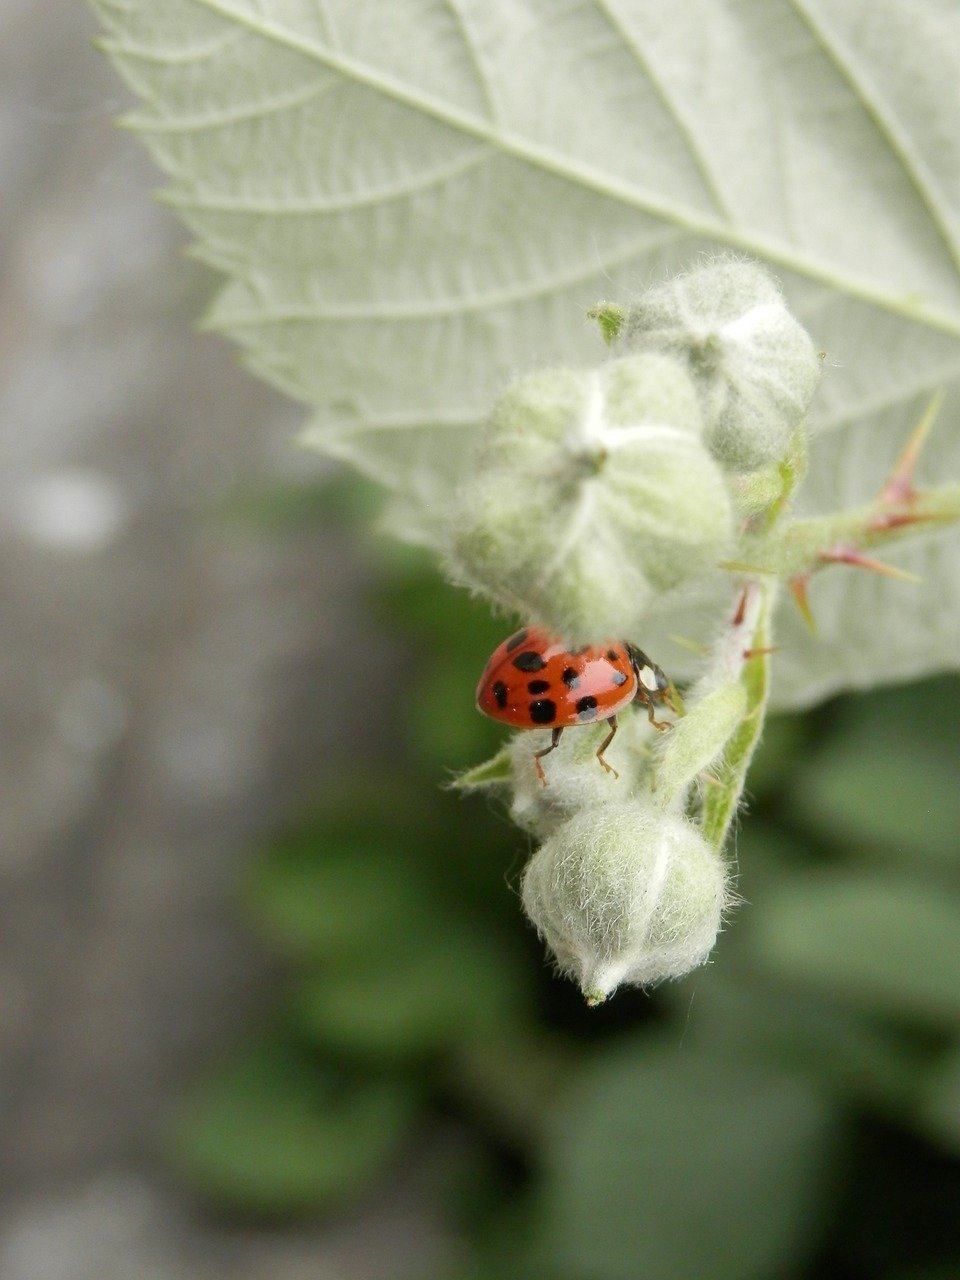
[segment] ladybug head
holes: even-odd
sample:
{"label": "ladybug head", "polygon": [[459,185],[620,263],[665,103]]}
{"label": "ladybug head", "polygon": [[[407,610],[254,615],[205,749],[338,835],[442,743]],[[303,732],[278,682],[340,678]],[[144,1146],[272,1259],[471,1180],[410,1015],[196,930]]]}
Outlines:
{"label": "ladybug head", "polygon": [[673,682],[660,667],[656,664],[637,646],[626,641],[625,646],[629,654],[637,680],[645,694],[652,702],[666,705],[678,715],[686,714],[679,692]]}

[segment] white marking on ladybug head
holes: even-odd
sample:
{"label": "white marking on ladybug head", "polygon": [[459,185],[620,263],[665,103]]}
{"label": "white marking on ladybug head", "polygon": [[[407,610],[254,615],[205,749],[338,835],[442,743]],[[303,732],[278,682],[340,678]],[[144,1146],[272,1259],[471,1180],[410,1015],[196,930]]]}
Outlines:
{"label": "white marking on ladybug head", "polygon": [[639,672],[639,680],[648,691],[655,691],[659,688],[655,670],[649,665],[644,665]]}

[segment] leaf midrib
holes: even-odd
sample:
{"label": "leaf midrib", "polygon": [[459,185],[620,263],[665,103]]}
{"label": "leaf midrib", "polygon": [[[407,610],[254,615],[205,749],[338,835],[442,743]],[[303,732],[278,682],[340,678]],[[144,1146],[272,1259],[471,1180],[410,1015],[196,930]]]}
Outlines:
{"label": "leaf midrib", "polygon": [[844,273],[819,260],[776,241],[731,226],[679,204],[662,198],[574,159],[534,143],[513,132],[486,121],[345,54],[333,52],[317,42],[265,18],[238,9],[224,0],[193,0],[199,5],[275,43],[318,61],[346,77],[458,131],[482,141],[557,178],[574,183],[623,204],[668,221],[691,234],[718,241],[754,255],[869,304],[935,330],[960,337],[960,314],[909,296],[898,295],[861,278]]}
{"label": "leaf midrib", "polygon": [[944,208],[932,182],[925,163],[910,138],[888,111],[880,95],[870,83],[851,51],[806,0],[788,0],[798,15],[812,33],[824,52],[853,93],[894,157],[925,208],[956,269],[960,275],[960,246],[955,237],[948,211]]}
{"label": "leaf midrib", "polygon": [[643,75],[647,79],[686,145],[688,153],[719,214],[733,220],[732,213],[721,184],[691,124],[668,89],[666,80],[660,75],[654,61],[648,57],[639,38],[629,30],[612,0],[593,0],[596,9],[613,29],[624,46],[630,53]]}

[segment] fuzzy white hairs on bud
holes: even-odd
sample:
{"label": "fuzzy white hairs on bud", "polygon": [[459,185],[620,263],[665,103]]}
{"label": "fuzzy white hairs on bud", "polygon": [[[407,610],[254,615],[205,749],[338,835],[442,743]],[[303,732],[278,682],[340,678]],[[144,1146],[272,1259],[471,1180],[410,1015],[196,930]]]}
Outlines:
{"label": "fuzzy white hairs on bud", "polygon": [[727,744],[747,710],[747,693],[741,679],[757,622],[761,601],[759,589],[752,584],[744,588],[735,608],[735,612],[719,635],[712,649],[708,665],[685,699],[686,715],[675,723],[673,732],[655,744],[655,789],[659,803],[664,807],[683,804],[690,787],[723,758]]}
{"label": "fuzzy white hairs on bud", "polygon": [[583,810],[561,826],[533,856],[524,874],[522,893],[526,913],[554,955],[561,970],[576,979],[589,1002],[605,1000],[620,984],[647,985],[682,975],[706,961],[715,943],[728,899],[725,864],[692,823],[680,815],[665,813],[647,797]]}
{"label": "fuzzy white hairs on bud", "polygon": [[551,370],[523,378],[508,391],[494,411],[473,476],[456,494],[450,520],[450,567],[455,577],[507,608],[566,637],[584,642],[638,633],[650,602],[712,571],[732,536],[732,505],[723,474],[704,443],[697,394],[682,363],[668,356],[650,352],[610,362],[597,370]]}
{"label": "fuzzy white hairs on bud", "polygon": [[757,264],[726,257],[686,273],[647,293],[626,313],[621,338],[626,349],[667,352],[684,360],[697,387],[705,420],[707,442],[720,463],[733,470],[744,470],[781,460],[813,397],[820,375],[820,360],[810,337],[789,312],[776,282]]}
{"label": "fuzzy white hairs on bud", "polygon": [[578,811],[628,799],[641,785],[650,766],[651,754],[648,744],[655,735],[645,713],[628,708],[618,714],[619,730],[604,756],[619,774],[619,778],[601,769],[595,752],[609,732],[607,723],[578,727],[563,736],[558,746],[542,763],[550,785],[542,786],[536,771],[534,752],[549,745],[551,731],[521,732],[510,742],[511,782],[510,816],[519,827],[543,841]]}

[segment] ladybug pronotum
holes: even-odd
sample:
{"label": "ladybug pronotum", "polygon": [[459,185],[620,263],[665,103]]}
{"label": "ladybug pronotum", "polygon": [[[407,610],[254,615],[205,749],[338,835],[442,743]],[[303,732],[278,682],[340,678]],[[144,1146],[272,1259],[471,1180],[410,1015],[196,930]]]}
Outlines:
{"label": "ladybug pronotum", "polygon": [[606,720],[611,730],[596,752],[600,765],[615,777],[619,776],[603,755],[617,731],[617,713],[635,700],[645,706],[651,725],[662,731],[671,725],[655,718],[655,707],[666,705],[680,714],[682,707],[672,681],[638,647],[628,642],[612,641],[571,651],[543,629],[527,628],[513,635],[496,649],[484,669],[477,690],[477,705],[481,713],[522,730],[553,726],[550,745],[534,754],[538,778],[546,785],[541,759],[558,746],[564,728]]}

